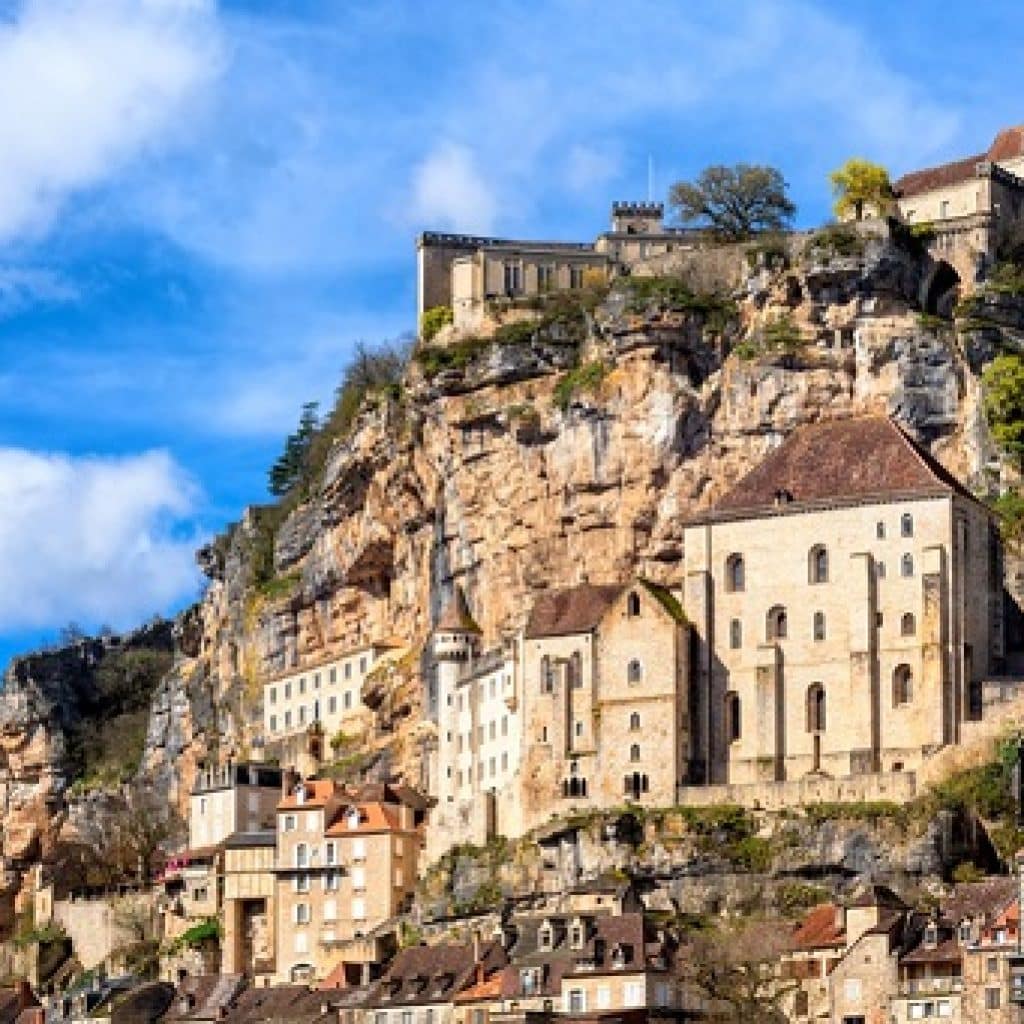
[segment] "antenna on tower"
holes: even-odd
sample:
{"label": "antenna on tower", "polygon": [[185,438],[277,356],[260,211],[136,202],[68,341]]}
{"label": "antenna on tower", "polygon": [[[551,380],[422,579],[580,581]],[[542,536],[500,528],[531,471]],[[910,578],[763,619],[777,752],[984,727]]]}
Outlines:
{"label": "antenna on tower", "polygon": [[653,155],[649,154],[648,161],[648,193],[647,198],[648,202],[653,202],[654,198],[654,164]]}

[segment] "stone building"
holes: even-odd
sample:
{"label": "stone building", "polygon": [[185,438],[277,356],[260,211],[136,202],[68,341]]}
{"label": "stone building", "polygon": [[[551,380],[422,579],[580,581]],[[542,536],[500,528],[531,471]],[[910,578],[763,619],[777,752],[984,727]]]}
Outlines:
{"label": "stone building", "polygon": [[707,512],[685,525],[685,610],[698,639],[692,677],[693,781],[756,783],[789,780],[817,774],[840,777],[915,770],[933,750],[959,741],[962,723],[971,717],[982,678],[999,665],[1002,654],[1002,595],[999,546],[989,511],[893,422],[876,416],[813,424],[797,430]]}
{"label": "stone building", "polygon": [[[426,805],[417,793],[404,787],[367,786],[353,793],[329,778],[299,781],[277,807],[276,901],[277,905],[276,976],[279,983],[323,980],[348,953],[361,956],[373,947],[362,942],[371,932],[395,916],[415,885],[420,837],[419,825]],[[373,964],[368,960],[363,965],[368,975]]]}
{"label": "stone building", "polygon": [[282,738],[302,733],[314,725],[319,725],[328,740],[344,730],[346,723],[354,722],[366,713],[362,700],[362,686],[371,671],[381,658],[395,650],[394,644],[381,641],[349,650],[322,663],[299,669],[292,669],[264,684],[264,742],[267,749],[273,751]]}
{"label": "stone building", "polygon": [[437,805],[432,813],[427,854],[432,861],[454,841],[483,843],[496,834],[512,836],[522,833],[518,788],[521,746],[518,641],[480,655],[480,630],[473,619],[461,588],[457,588],[434,628],[433,637],[438,723],[434,776]]}
{"label": "stone building", "polygon": [[929,227],[933,233],[929,248],[937,260],[936,275],[926,282],[925,305],[930,306],[959,280],[972,283],[994,259],[999,244],[1024,218],[1024,125],[1001,130],[986,151],[939,166],[907,173],[893,184],[900,217],[906,224]]}
{"label": "stone building", "polygon": [[665,227],[663,203],[617,202],[612,205],[611,227],[593,242],[527,241],[430,232],[420,234],[417,244],[417,317],[433,307],[446,306],[452,308],[457,328],[470,331],[478,326],[485,303],[498,299],[522,299],[552,291],[578,289],[596,277],[601,280],[618,271],[689,245],[692,233]]}
{"label": "stone building", "polygon": [[276,858],[276,830],[266,831],[238,832],[227,838],[224,844],[222,970],[227,974],[239,974],[251,979],[258,985],[268,985],[274,976],[276,908],[276,884],[274,871]]}
{"label": "stone building", "polygon": [[189,813],[189,847],[195,849],[218,845],[237,831],[274,830],[275,812],[281,789],[281,769],[275,766],[248,762],[235,763],[230,762],[222,766],[205,766],[199,770],[190,796]]}

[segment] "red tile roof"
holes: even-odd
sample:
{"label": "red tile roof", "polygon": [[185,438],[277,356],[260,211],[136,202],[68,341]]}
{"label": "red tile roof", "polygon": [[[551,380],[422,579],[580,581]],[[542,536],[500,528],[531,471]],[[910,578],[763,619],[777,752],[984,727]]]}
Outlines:
{"label": "red tile roof", "polygon": [[793,933],[792,940],[795,949],[804,950],[841,947],[845,944],[845,930],[837,925],[838,909],[834,904],[826,903],[814,907],[805,917]]}
{"label": "red tile roof", "polygon": [[[339,815],[326,831],[327,836],[332,837],[379,832],[392,832],[400,830],[400,823],[397,809],[377,802],[368,802],[343,807]],[[358,807],[361,823],[354,829],[349,826],[349,814],[353,806]]]}
{"label": "red tile roof", "polygon": [[338,784],[332,779],[309,779],[302,783],[305,790],[305,796],[302,803],[298,802],[294,790],[276,806],[278,810],[301,808],[305,809],[323,807],[340,788]]}
{"label": "red tile roof", "polygon": [[541,592],[535,602],[526,629],[526,638],[537,638],[584,633],[595,629],[609,609],[625,588],[625,584],[599,585],[584,583],[573,587]]}
{"label": "red tile roof", "polygon": [[1024,124],[1003,129],[998,133],[987,153],[987,159],[994,161],[1002,161],[1014,159],[1024,156]]}
{"label": "red tile roof", "polygon": [[937,460],[908,437],[895,422],[886,417],[868,416],[820,422],[799,427],[745,476],[706,514],[695,517],[695,522],[719,518],[737,518],[774,509],[799,511],[802,506],[820,504],[850,504],[901,497],[945,496],[954,493],[973,497]]}

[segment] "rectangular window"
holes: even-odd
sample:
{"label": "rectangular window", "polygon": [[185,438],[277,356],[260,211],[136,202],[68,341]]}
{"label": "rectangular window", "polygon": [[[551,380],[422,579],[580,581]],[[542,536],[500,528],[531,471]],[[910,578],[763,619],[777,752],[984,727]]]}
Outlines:
{"label": "rectangular window", "polygon": [[303,954],[308,952],[308,936],[306,932],[303,931],[294,933],[294,952]]}
{"label": "rectangular window", "polygon": [[365,840],[362,838],[357,838],[353,840],[352,847],[352,854],[353,858],[358,860],[365,859]]}
{"label": "rectangular window", "polygon": [[352,900],[352,918],[356,921],[364,921],[366,917],[365,901],[361,898],[357,898]]}
{"label": "rectangular window", "polygon": [[365,889],[366,881],[365,868],[361,866],[353,866],[351,869],[351,883],[353,890],[360,890]]}
{"label": "rectangular window", "polygon": [[508,767],[508,754],[504,752],[501,756],[501,765],[502,771],[506,771]]}
{"label": "rectangular window", "polygon": [[331,714],[335,714],[337,709],[337,701],[336,697],[332,696],[328,700],[328,712]]}
{"label": "rectangular window", "polygon": [[554,265],[539,265],[537,268],[537,283],[539,291],[549,291],[554,285]]}
{"label": "rectangular window", "polygon": [[286,729],[291,727],[292,720],[292,715],[291,711],[286,711],[284,717],[284,724]]}
{"label": "rectangular window", "polygon": [[294,920],[296,924],[308,924],[310,920],[310,909],[309,904],[303,903],[297,903],[294,907]]}
{"label": "rectangular window", "polygon": [[332,841],[328,841],[325,845],[325,863],[328,865],[334,865],[336,862],[336,844]]}
{"label": "rectangular window", "polygon": [[319,671],[313,675],[313,685],[314,689],[319,689],[320,685],[321,677]]}
{"label": "rectangular window", "polygon": [[337,902],[333,900],[325,900],[323,904],[323,921],[335,921],[337,918]]}
{"label": "rectangular window", "polygon": [[331,667],[329,671],[329,682],[332,684],[336,683],[337,679],[337,671],[336,667]]}
{"label": "rectangular window", "polygon": [[296,816],[292,814],[284,815],[284,831],[288,832],[296,830]]}
{"label": "rectangular window", "polygon": [[325,891],[335,891],[339,890],[340,880],[339,872],[333,870],[327,872],[324,879],[324,885]]}
{"label": "rectangular window", "polygon": [[570,989],[568,996],[568,1000],[567,1011],[574,1013],[581,1013],[585,1011],[585,995],[583,989]]}
{"label": "rectangular window", "polygon": [[276,715],[271,715],[269,722],[270,722],[269,727],[271,732],[277,732],[277,719]]}
{"label": "rectangular window", "polygon": [[519,293],[522,289],[522,264],[518,261],[506,261],[503,266],[503,289],[506,295],[514,295]]}
{"label": "rectangular window", "polygon": [[290,699],[291,695],[291,683],[286,683],[284,687],[284,699]]}
{"label": "rectangular window", "polygon": [[996,988],[989,988],[985,990],[985,1001],[986,1009],[992,1010],[1000,1008],[1000,989]]}
{"label": "rectangular window", "polygon": [[367,660],[365,656],[360,658],[359,665],[359,670],[361,674],[365,674],[367,667]]}
{"label": "rectangular window", "polygon": [[611,1004],[610,989],[608,985],[602,985],[597,988],[596,993],[596,1003],[597,1009],[601,1010],[610,1008]]}
{"label": "rectangular window", "polygon": [[351,678],[351,674],[352,668],[351,663],[346,662],[344,666],[344,678],[347,680]]}
{"label": "rectangular window", "polygon": [[346,711],[352,707],[352,691],[346,691],[344,695],[343,707]]}
{"label": "rectangular window", "polygon": [[294,879],[294,891],[298,893],[305,893],[310,891],[310,876],[306,873],[298,873]]}
{"label": "rectangular window", "polygon": [[623,987],[623,1002],[625,1007],[632,1008],[645,1006],[644,987],[642,983],[634,982],[626,982]]}
{"label": "rectangular window", "polygon": [[298,691],[300,695],[305,693],[306,689],[306,681],[304,676],[300,678],[298,684]]}
{"label": "rectangular window", "polygon": [[570,269],[570,287],[574,289],[579,289],[583,287],[584,277],[584,268],[577,266],[572,266]]}
{"label": "rectangular window", "polygon": [[271,687],[269,691],[270,697],[270,703],[275,704],[277,700],[277,692],[276,687]]}

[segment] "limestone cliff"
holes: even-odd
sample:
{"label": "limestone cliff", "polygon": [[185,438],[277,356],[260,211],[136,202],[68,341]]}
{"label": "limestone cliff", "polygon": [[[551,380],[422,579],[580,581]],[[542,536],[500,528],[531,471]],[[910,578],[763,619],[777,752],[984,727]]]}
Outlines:
{"label": "limestone cliff", "polygon": [[[983,323],[962,324],[921,314],[917,297],[927,292],[931,261],[912,241],[877,233],[833,232],[794,238],[776,249],[751,247],[685,255],[677,264],[615,283],[607,293],[552,297],[531,309],[495,308],[487,337],[436,339],[418,347],[397,393],[370,394],[347,435],[336,441],[309,499],[288,510],[254,508],[199,556],[210,581],[204,598],[176,623],[176,662],[153,696],[142,766],[146,777],[182,811],[198,761],[260,754],[262,681],[289,666],[316,663],[335,652],[385,636],[403,644],[406,655],[367,680],[357,768],[421,783],[431,730],[425,719],[424,645],[440,605],[455,582],[463,587],[489,646],[523,623],[537,589],[579,580],[616,580],[636,571],[665,584],[677,583],[683,518],[709,503],[797,425],[823,417],[884,412],[896,415],[957,474],[981,490],[990,489],[1001,468],[980,409],[979,369],[1000,345],[1012,344],[1020,308],[994,305]],[[4,734],[28,750],[34,734],[28,721]],[[2,701],[8,719],[14,707],[10,693]],[[7,822],[17,800],[6,795]]]}

